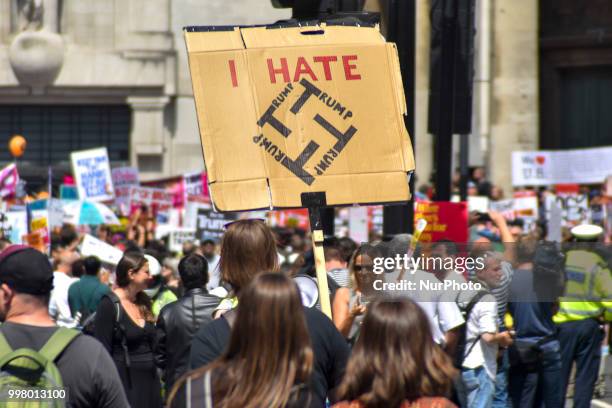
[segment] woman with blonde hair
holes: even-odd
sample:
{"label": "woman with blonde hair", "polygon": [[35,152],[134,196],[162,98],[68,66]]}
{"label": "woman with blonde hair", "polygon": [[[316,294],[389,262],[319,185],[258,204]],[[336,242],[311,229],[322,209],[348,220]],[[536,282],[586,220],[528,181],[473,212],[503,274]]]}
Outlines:
{"label": "woman with blonde hair", "polygon": [[214,362],[189,373],[177,382],[170,396],[170,407],[187,407],[256,408],[265,407],[274,408],[291,407],[300,408],[309,406],[312,400],[308,383],[313,365],[313,356],[302,308],[301,299],[296,285],[290,278],[278,273],[257,274],[251,283],[241,289],[240,301],[228,348],[222,356]]}
{"label": "woman with blonde hair", "polygon": [[373,283],[376,278],[373,270],[374,266],[374,260],[382,256],[380,249],[367,244],[359,247],[353,254],[349,262],[349,271],[351,279],[351,283],[350,287],[342,287],[337,290],[333,301],[333,321],[340,333],[347,339],[349,343],[354,344],[360,332],[360,327],[367,305],[372,299],[373,287]]}

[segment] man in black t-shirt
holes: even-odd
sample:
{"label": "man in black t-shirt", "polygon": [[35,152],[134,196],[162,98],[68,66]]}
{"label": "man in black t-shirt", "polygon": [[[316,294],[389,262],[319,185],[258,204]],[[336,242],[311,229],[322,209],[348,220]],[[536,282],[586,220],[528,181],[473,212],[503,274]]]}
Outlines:
{"label": "man in black t-shirt", "polygon": [[[0,255],[0,321],[4,322],[0,327],[0,331],[12,349],[25,348],[40,350],[58,328],[49,315],[48,308],[50,293],[53,286],[53,271],[46,256],[32,248],[20,245],[13,245],[4,250]],[[62,377],[63,384],[67,391],[68,400],[66,405],[72,407],[97,407],[120,408],[129,406],[116,368],[111,358],[100,342],[89,336],[77,335],[60,354],[55,361]]]}
{"label": "man in black t-shirt", "polygon": [[[312,374],[311,383],[314,398],[311,402],[311,407],[324,407],[326,395],[334,402],[334,391],[341,382],[349,355],[349,349],[347,343],[328,317],[316,309],[304,308],[306,324],[309,333],[314,356],[314,369]],[[227,320],[223,316],[204,326],[197,332],[192,341],[190,357],[190,368],[198,368],[211,362],[222,355],[230,339],[231,329]]]}

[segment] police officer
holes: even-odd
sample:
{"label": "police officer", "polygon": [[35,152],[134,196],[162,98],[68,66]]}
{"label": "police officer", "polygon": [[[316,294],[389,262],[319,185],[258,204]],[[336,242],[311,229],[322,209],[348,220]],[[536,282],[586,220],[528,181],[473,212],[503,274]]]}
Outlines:
{"label": "police officer", "polygon": [[151,298],[152,304],[152,311],[155,317],[157,317],[164,306],[177,300],[176,296],[169,288],[165,287],[161,273],[161,265],[157,259],[151,255],[145,254],[149,267],[149,271],[151,279],[150,280],[148,289],[145,289],[145,293]]}
{"label": "police officer", "polygon": [[586,408],[590,406],[601,358],[601,345],[604,337],[603,324],[612,321],[612,279],[610,269],[604,258],[595,249],[596,242],[603,232],[601,227],[594,225],[579,225],[570,230],[575,242],[566,253],[566,273],[567,281],[565,295],[560,300],[559,310],[553,319],[558,328],[558,336],[561,347],[562,369],[562,388],[565,395],[573,362],[576,362],[574,401],[574,408]]}

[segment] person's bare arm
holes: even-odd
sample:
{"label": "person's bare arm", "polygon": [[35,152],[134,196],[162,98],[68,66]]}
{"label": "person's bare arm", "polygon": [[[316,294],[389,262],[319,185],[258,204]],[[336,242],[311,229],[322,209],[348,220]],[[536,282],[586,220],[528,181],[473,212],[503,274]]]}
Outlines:
{"label": "person's bare arm", "polygon": [[338,330],[345,338],[349,335],[351,327],[356,316],[365,312],[365,306],[361,305],[356,305],[351,309],[349,309],[350,292],[348,288],[340,288],[336,292],[333,303],[333,320],[334,324]]}
{"label": "person's bare arm", "polygon": [[515,240],[510,231],[506,221],[502,214],[494,211],[488,211],[489,215],[492,220],[499,230],[501,239],[504,245],[504,257],[507,262],[514,264],[515,260],[515,255],[514,244]]}
{"label": "person's bare arm", "polygon": [[449,330],[445,334],[445,343],[444,348],[449,356],[454,356],[456,352],[456,348],[459,340],[459,331],[462,325]]}
{"label": "person's bare arm", "polygon": [[496,343],[503,347],[507,347],[511,345],[513,341],[511,334],[507,330],[500,333],[485,333],[480,336],[486,343],[491,344]]}

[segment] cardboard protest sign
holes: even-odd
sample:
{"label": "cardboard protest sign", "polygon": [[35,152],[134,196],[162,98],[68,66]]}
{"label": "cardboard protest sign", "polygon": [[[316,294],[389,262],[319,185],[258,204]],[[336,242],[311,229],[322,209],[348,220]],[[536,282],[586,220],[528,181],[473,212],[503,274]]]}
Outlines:
{"label": "cardboard protest sign", "polygon": [[140,207],[145,206],[153,210],[153,214],[157,214],[161,212],[166,212],[173,207],[173,199],[171,193],[164,190],[146,187],[136,187],[132,186],[130,189],[129,203],[130,213],[132,213]]}
{"label": "cardboard protest sign", "polygon": [[224,226],[228,223],[237,220],[237,215],[230,213],[219,213],[209,209],[204,209],[200,208],[197,213],[196,232],[196,238],[201,241],[205,239],[213,239],[217,240],[220,239],[224,232]]}
{"label": "cardboard protest sign", "polygon": [[102,201],[112,200],[114,197],[114,192],[109,161],[106,147],[99,148],[75,152],[71,153],[71,158],[72,166],[79,197],[81,200]]}
{"label": "cardboard protest sign", "polygon": [[420,237],[420,242],[436,242],[442,239],[446,239],[451,240],[457,243],[466,243],[468,240],[468,208],[466,202],[455,203],[451,202],[434,202],[420,201],[415,204],[415,214],[414,216],[415,226],[419,219],[426,219],[427,225]]}
{"label": "cardboard protest sign", "polygon": [[408,174],[414,170],[414,159],[410,140],[402,119],[407,110],[395,44],[387,44],[376,27],[322,26],[282,28],[260,27],[226,29],[195,27],[186,28],[185,36],[189,57],[191,75],[211,198],[220,211],[237,211],[266,208],[305,207],[300,194],[307,192],[325,192],[327,205],[397,202],[409,200]]}
{"label": "cardboard protest sign", "polygon": [[131,167],[120,167],[112,169],[112,175],[113,185],[115,192],[115,201],[122,214],[127,215],[129,211],[130,187],[139,187],[139,173],[137,168]]}

